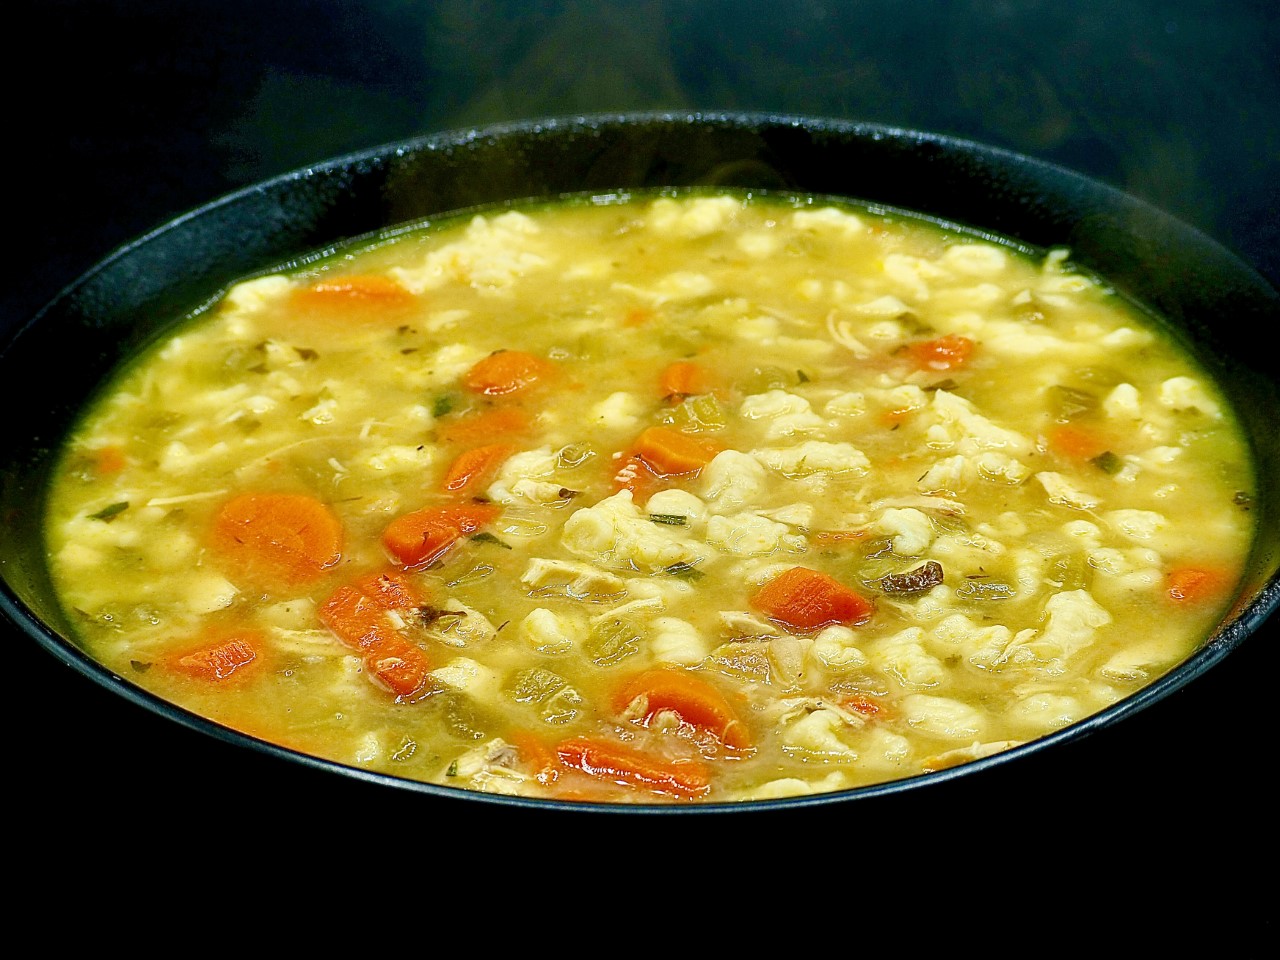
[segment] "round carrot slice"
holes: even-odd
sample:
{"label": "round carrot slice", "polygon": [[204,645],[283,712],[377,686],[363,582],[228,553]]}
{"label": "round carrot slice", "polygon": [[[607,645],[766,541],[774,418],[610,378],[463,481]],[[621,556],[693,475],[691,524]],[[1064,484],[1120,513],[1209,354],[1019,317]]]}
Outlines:
{"label": "round carrot slice", "polygon": [[248,493],[234,497],[224,505],[215,518],[213,529],[213,545],[233,563],[256,574],[268,575],[293,583],[314,580],[340,561],[343,539],[341,522],[328,506],[316,498],[300,494],[272,493]]}
{"label": "round carrot slice", "polygon": [[751,746],[749,732],[723,694],[708,681],[686,670],[678,669],[655,669],[641,673],[621,685],[615,693],[614,708],[620,713],[639,701],[646,721],[659,711],[668,710],[674,712],[686,723],[712,732],[727,746],[740,749]]}
{"label": "round carrot slice", "polygon": [[549,362],[532,354],[515,350],[502,350],[491,354],[474,364],[464,376],[462,382],[466,389],[486,395],[505,395],[525,389],[545,377],[551,369]]}

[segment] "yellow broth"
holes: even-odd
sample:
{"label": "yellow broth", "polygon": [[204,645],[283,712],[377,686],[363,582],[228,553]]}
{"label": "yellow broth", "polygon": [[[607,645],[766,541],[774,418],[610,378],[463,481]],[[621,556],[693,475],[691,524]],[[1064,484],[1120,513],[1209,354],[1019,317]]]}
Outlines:
{"label": "yellow broth", "polygon": [[1037,252],[906,214],[811,198],[668,191],[494,209],[424,224],[236,285],[117,375],[68,439],[50,501],[46,537],[55,581],[87,651],[136,685],[228,727],[351,767],[459,788],[524,796],[624,803],[744,801],[847,789],[954,766],[1038,738],[1097,712],[1148,684],[1194,651],[1230,605],[1251,539],[1252,464],[1224,397],[1164,327],[1070,265],[1068,250]]}

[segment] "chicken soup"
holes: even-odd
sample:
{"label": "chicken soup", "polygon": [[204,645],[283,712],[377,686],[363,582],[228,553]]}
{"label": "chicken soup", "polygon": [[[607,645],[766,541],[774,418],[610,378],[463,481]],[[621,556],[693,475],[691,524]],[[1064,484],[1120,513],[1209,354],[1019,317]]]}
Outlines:
{"label": "chicken soup", "polygon": [[525,797],[626,804],[738,802],[844,790],[944,769],[1020,745],[1070,725],[1130,695],[1193,653],[1231,605],[1253,536],[1251,455],[1220,392],[1166,328],[1072,265],[1068,249],[1037,251],[906,213],[822,198],[729,192],[668,191],[502,206],[415,225],[240,282],[181,322],[107,386],[67,441],[47,512],[47,548],[56,584],[87,652],[141,688],[234,730],[347,766],[431,784]]}

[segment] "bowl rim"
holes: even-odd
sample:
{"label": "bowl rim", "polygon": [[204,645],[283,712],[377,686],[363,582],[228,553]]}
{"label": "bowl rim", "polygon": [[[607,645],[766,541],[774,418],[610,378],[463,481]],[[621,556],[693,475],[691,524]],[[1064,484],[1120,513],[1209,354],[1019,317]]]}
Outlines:
{"label": "bowl rim", "polygon": [[[468,802],[526,809],[614,814],[705,815],[816,807],[891,796],[973,776],[1082,739],[1143,710],[1202,676],[1257,631],[1280,604],[1280,571],[1275,571],[1195,652],[1152,681],[1100,711],[1014,747],[952,767],[838,791],[745,801],[612,803],[560,800],[484,792],[396,777],[294,750],[225,726],[160,698],[114,673],[42,620],[18,595],[0,561],[0,616],[62,663],[122,699],[202,735],[294,765],[405,792]],[[1245,274],[1274,295],[1276,289],[1253,266],[1194,227],[1168,215],[1146,201],[1105,182],[1049,161],[972,139],[898,125],[794,113],[692,110],[599,112],[536,117],[434,131],[385,142],[305,164],[223,194],[175,216],[113,249],[66,285],[30,318],[7,326],[0,341],[0,365],[23,336],[105,271],[159,240],[226,207],[306,181],[371,164],[389,164],[417,154],[455,150],[515,138],[565,132],[583,134],[614,128],[636,129],[656,125],[714,125],[743,130],[790,127],[852,140],[931,146],[1071,183],[1106,201],[1147,212],[1170,221],[1221,252]]]}

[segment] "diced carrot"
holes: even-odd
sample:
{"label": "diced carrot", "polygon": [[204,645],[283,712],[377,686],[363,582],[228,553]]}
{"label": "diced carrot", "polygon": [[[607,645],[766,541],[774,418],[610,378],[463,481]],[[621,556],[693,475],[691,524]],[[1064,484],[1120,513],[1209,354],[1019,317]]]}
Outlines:
{"label": "diced carrot", "polygon": [[446,473],[443,486],[446,491],[456,493],[466,491],[469,487],[480,488],[487,484],[500,467],[515,451],[515,446],[502,443],[497,443],[472,448],[459,455],[452,463]]}
{"label": "diced carrot", "polygon": [[918,341],[908,345],[907,352],[912,361],[922,369],[942,371],[955,369],[964,365],[971,357],[975,348],[975,342],[969,338],[952,333],[938,338],[925,341]]}
{"label": "diced carrot", "polygon": [[437,425],[436,436],[441,442],[474,445],[499,438],[519,436],[528,433],[532,425],[532,420],[528,413],[516,407],[497,407],[470,413],[448,422]]}
{"label": "diced carrot", "polygon": [[399,698],[409,698],[423,690],[429,683],[430,665],[425,653],[417,646],[403,637],[394,636],[376,644],[365,653],[365,664],[375,680],[386,687]]}
{"label": "diced carrot", "polygon": [[693,361],[677,361],[667,366],[663,371],[660,378],[660,395],[665,399],[676,402],[685,397],[707,393],[710,389],[710,381],[709,374],[703,366]]}
{"label": "diced carrot", "polygon": [[619,742],[595,737],[579,737],[563,741],[555,749],[562,763],[596,778],[647,790],[654,793],[688,799],[703,797],[710,792],[710,776],[706,765],[696,760],[673,761],[651,755]]}
{"label": "diced carrot", "polygon": [[370,274],[324,277],[294,293],[295,301],[307,305],[325,307],[339,307],[362,303],[377,303],[385,305],[403,305],[413,301],[413,295],[391,277]]}
{"label": "diced carrot", "polygon": [[552,368],[548,361],[529,353],[516,350],[500,350],[486,356],[471,367],[463,377],[462,382],[465,388],[477,393],[493,396],[510,394],[524,389],[545,378]]}
{"label": "diced carrot", "polygon": [[531,772],[540,783],[549,784],[558,779],[560,772],[559,758],[556,752],[540,738],[526,730],[512,734],[510,739],[519,752],[521,761],[525,769]]}
{"label": "diced carrot", "polygon": [[356,581],[354,586],[385,609],[394,610],[411,610],[420,606],[422,602],[415,587],[401,570],[389,569],[376,573],[370,574]]}
{"label": "diced carrot", "polygon": [[[430,663],[425,653],[397,631],[387,613],[393,609],[402,609],[407,599],[407,584],[384,575],[364,578],[355,585],[342,585],[320,606],[319,619],[346,645],[361,652],[365,666],[374,680],[400,698],[410,697],[424,689],[429,681]],[[373,594],[366,593],[362,587],[372,588]]]}
{"label": "diced carrot", "polygon": [[638,708],[646,722],[660,711],[671,711],[679,715],[684,722],[715,734],[726,746],[743,750],[752,744],[749,731],[722,693],[708,681],[687,670],[674,668],[648,670],[627,680],[617,688],[612,701],[616,713]]}
{"label": "diced carrot", "polygon": [[1200,602],[1221,598],[1232,582],[1231,578],[1221,569],[1196,566],[1183,566],[1170,571],[1166,578],[1168,596],[1175,601],[1185,601]]}
{"label": "diced carrot", "polygon": [[213,522],[212,541],[214,547],[243,569],[281,578],[293,584],[314,580],[341,561],[343,530],[340,520],[326,504],[309,495],[276,493],[248,493],[234,497],[223,505]]}
{"label": "diced carrot", "polygon": [[894,429],[902,424],[915,412],[914,408],[899,409],[887,410],[880,413],[879,418],[880,423],[887,428]]}
{"label": "diced carrot", "polygon": [[1056,452],[1073,460],[1085,461],[1093,459],[1108,450],[1110,446],[1109,441],[1097,432],[1075,424],[1054,424],[1047,432],[1047,437],[1050,447]]}
{"label": "diced carrot", "polygon": [[96,473],[101,476],[106,476],[118,473],[127,465],[127,459],[124,453],[118,446],[106,446],[94,451],[94,468]]}
{"label": "diced carrot", "polygon": [[208,681],[225,681],[238,671],[250,666],[258,657],[257,648],[264,644],[262,636],[253,632],[241,632],[222,639],[215,643],[173,658],[172,662],[175,668],[191,676]]}
{"label": "diced carrot", "polygon": [[885,716],[885,706],[867,695],[855,695],[842,701],[841,706],[868,719]]}
{"label": "diced carrot", "polygon": [[462,536],[469,534],[497,518],[502,509],[494,504],[475,503],[429,507],[400,516],[391,522],[383,531],[382,542],[393,558],[402,565],[410,567],[426,566],[441,558]]}
{"label": "diced carrot", "polygon": [[615,492],[624,489],[631,491],[635,503],[643,503],[660,485],[659,478],[645,461],[635,456],[627,456],[622,459],[613,475],[612,485]]}
{"label": "diced carrot", "polygon": [[356,586],[344,585],[337,588],[320,607],[318,614],[321,621],[346,645],[362,651],[371,649],[391,639],[396,632],[386,615],[388,608]]}
{"label": "diced carrot", "polygon": [[642,460],[660,477],[692,474],[696,474],[720,452],[721,448],[710,441],[666,427],[656,426],[645,429],[633,444],[630,453]]}
{"label": "diced carrot", "polygon": [[628,310],[623,319],[623,326],[639,326],[649,321],[653,316],[653,312],[647,308],[636,307]]}
{"label": "diced carrot", "polygon": [[811,630],[834,624],[854,624],[866,621],[874,611],[872,602],[823,572],[803,567],[792,567],[760,587],[751,598],[752,605],[761,610],[771,619],[794,629]]}

